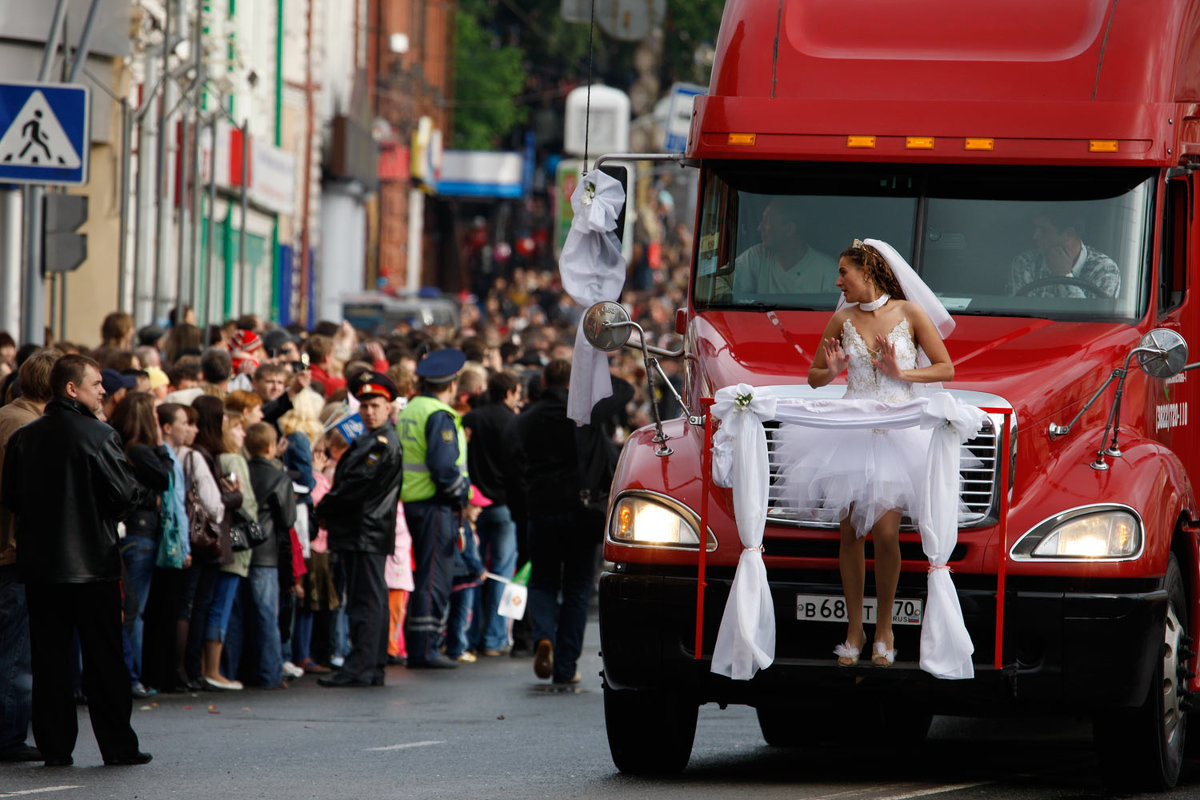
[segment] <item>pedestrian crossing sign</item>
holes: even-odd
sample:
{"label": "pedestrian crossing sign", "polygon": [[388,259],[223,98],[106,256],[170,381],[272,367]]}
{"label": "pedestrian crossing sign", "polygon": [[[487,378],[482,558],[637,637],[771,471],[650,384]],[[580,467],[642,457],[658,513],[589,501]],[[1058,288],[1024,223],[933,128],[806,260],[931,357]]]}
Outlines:
{"label": "pedestrian crossing sign", "polygon": [[42,83],[0,83],[0,182],[66,185],[82,185],[88,181],[88,156],[90,148],[89,89],[78,85]]}

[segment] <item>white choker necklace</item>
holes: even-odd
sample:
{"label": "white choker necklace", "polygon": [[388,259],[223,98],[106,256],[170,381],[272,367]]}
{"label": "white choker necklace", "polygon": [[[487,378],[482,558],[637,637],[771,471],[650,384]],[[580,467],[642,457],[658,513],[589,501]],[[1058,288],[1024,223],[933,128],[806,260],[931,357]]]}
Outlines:
{"label": "white choker necklace", "polygon": [[872,312],[877,310],[883,306],[891,299],[889,295],[885,293],[875,300],[868,303],[859,303],[860,310],[868,312]]}

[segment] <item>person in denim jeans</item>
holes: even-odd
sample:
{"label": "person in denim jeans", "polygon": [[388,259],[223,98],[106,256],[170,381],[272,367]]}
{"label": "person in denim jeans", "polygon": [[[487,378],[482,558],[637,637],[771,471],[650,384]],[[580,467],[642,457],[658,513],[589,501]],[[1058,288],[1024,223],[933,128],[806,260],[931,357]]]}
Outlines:
{"label": "person in denim jeans", "polygon": [[[519,382],[512,373],[497,372],[489,376],[487,390],[488,402],[464,415],[463,426],[470,434],[468,445],[468,471],[475,489],[491,502],[483,508],[475,525],[481,558],[491,572],[504,578],[511,578],[516,570],[517,550],[516,527],[508,504],[508,485],[512,482],[513,448],[503,435],[513,419],[521,395]],[[507,620],[497,612],[505,584],[489,579],[477,592],[476,621],[471,627],[478,632],[473,641],[479,655],[500,656],[508,646]]]}
{"label": "person in denim jeans", "polygon": [[249,465],[250,479],[258,505],[258,523],[267,535],[265,541],[253,548],[250,569],[250,592],[259,645],[258,678],[261,687],[272,688],[279,686],[283,678],[283,662],[279,618],[280,585],[293,587],[290,530],[296,519],[296,502],[290,479],[279,463],[272,460],[277,438],[274,426],[260,421],[250,426],[246,434],[245,447],[250,458]]}
{"label": "person in denim jeans", "polygon": [[[28,615],[24,587],[17,574],[13,516],[6,508],[0,505],[0,762],[40,760],[41,752],[26,743],[32,709],[32,680]],[[14,431],[41,416],[52,395],[49,378],[51,369],[60,354],[56,349],[42,349],[32,354],[21,364],[18,376],[21,396],[0,409],[0,484],[3,480],[2,467],[6,443]]]}
{"label": "person in denim jeans", "polygon": [[[134,392],[127,395],[115,408],[111,422],[121,437],[125,451],[138,481],[147,491],[138,507],[126,520],[126,535],[120,548],[126,571],[126,590],[133,593],[137,606],[137,612],[129,632],[134,673],[140,676],[142,669],[144,635],[144,614],[154,572],[160,532],[160,507],[162,495],[169,489],[174,464],[162,441],[162,434],[155,411],[155,396],[145,392]],[[137,678],[131,677],[133,695],[146,698],[150,694]]]}
{"label": "person in denim jeans", "polygon": [[537,676],[564,685],[577,684],[582,679],[576,667],[581,652],[593,577],[604,524],[604,515],[585,507],[581,493],[580,465],[603,455],[579,449],[576,441],[586,441],[577,434],[575,423],[567,417],[567,393],[572,363],[558,358],[548,364],[543,375],[545,390],[540,399],[514,421],[515,431],[523,456],[521,461],[531,528],[531,574],[529,588],[529,609],[537,648],[533,667]]}

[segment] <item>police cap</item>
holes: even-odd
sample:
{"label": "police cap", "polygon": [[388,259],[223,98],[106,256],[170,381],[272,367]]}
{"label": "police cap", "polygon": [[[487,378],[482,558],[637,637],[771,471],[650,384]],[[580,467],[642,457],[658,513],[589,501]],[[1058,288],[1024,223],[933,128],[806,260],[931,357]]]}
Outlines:
{"label": "police cap", "polygon": [[431,383],[446,383],[454,379],[459,373],[466,361],[466,356],[461,350],[449,348],[429,352],[418,364],[416,368],[416,375]]}
{"label": "police cap", "polygon": [[352,394],[360,400],[370,396],[380,396],[390,402],[397,397],[397,388],[391,379],[383,373],[372,371],[365,371],[354,378],[349,387]]}

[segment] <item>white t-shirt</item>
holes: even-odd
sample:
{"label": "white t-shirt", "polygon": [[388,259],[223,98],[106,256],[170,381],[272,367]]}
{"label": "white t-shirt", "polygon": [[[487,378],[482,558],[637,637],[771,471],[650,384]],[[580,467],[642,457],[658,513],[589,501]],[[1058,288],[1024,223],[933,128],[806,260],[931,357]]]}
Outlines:
{"label": "white t-shirt", "polygon": [[735,259],[733,286],[735,297],[747,294],[785,294],[831,292],[836,291],[837,263],[832,257],[808,247],[803,257],[786,267],[775,255],[760,243],[750,247]]}

